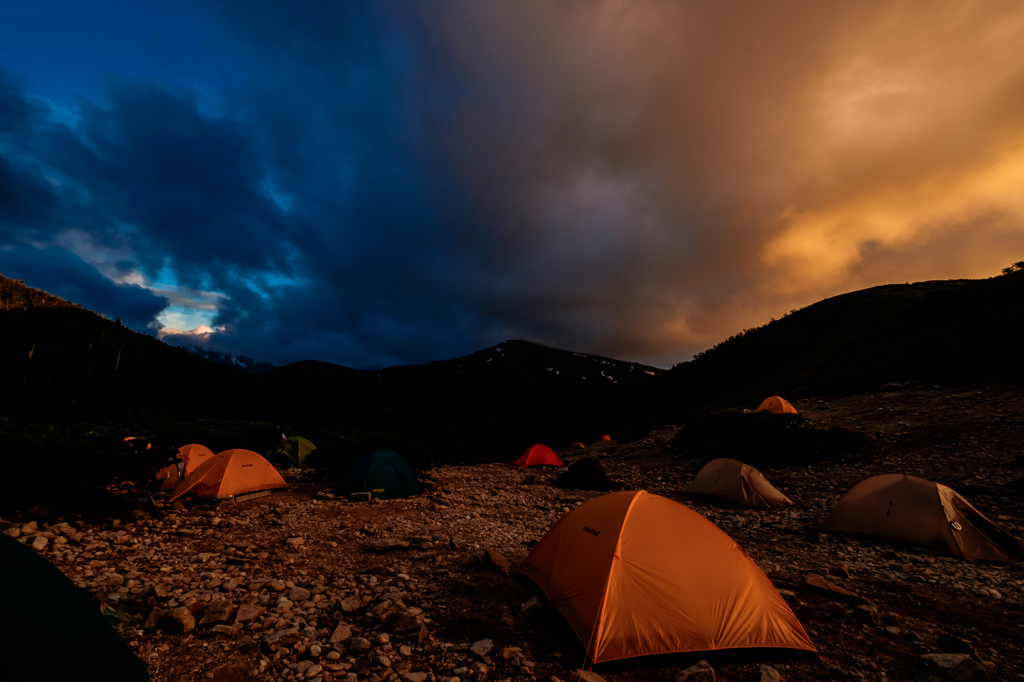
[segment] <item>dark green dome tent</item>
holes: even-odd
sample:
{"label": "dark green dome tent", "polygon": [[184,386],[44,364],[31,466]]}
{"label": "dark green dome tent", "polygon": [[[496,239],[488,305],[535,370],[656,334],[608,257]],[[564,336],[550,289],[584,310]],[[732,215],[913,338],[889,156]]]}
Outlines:
{"label": "dark green dome tent", "polygon": [[379,449],[367,453],[354,463],[345,478],[334,490],[334,494],[346,496],[356,492],[370,492],[373,497],[386,499],[403,498],[419,494],[421,489],[414,471],[408,462],[398,454],[384,449]]}
{"label": "dark green dome tent", "polygon": [[[0,601],[0,622],[4,623],[4,636],[0,642],[0,679],[9,679],[5,674],[20,682],[78,679],[114,682],[144,682],[149,679],[147,666],[136,657],[117,631],[105,619],[87,591],[78,587],[59,569],[31,548],[5,535],[0,535],[0,583],[9,587]],[[40,664],[54,659],[55,652],[72,667]]]}

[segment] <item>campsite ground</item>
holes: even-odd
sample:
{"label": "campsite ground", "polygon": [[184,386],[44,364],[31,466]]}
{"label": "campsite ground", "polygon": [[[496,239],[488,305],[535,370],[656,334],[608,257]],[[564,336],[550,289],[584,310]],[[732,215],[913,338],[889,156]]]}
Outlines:
{"label": "campsite ground", "polygon": [[[376,682],[393,674],[411,680],[482,679],[480,665],[486,666],[486,680],[568,680],[584,661],[583,648],[563,620],[550,607],[531,623],[520,619],[520,605],[535,593],[528,581],[474,560],[474,553],[491,548],[517,566],[560,514],[600,493],[561,490],[553,486],[555,473],[494,465],[438,467],[430,472],[439,489],[416,498],[366,504],[323,497],[327,481],[296,476],[292,490],[236,504],[187,503],[182,510],[163,505],[99,525],[43,526],[25,535],[50,535],[42,552],[80,585],[94,592],[157,680],[321,679]],[[686,499],[680,494],[699,466],[673,449],[676,427],[666,426],[633,443],[596,443],[587,448],[626,489],[642,489],[685,502],[719,525],[747,550],[786,597],[822,656],[727,652],[708,657],[721,681],[760,680],[759,664],[772,664],[785,680],[914,680],[925,669],[919,655],[951,648],[944,633],[966,641],[996,680],[1024,679],[1024,574],[1015,567],[977,565],[936,556],[927,551],[817,532],[815,526],[843,492],[867,474],[903,471],[946,483],[1017,535],[1023,532],[1024,391],[1014,386],[932,386],[889,384],[874,392],[841,398],[798,400],[796,407],[822,427],[838,426],[870,435],[869,449],[828,462],[761,471],[797,505],[784,511],[752,511]],[[630,660],[593,669],[609,681],[671,680],[702,656]],[[185,634],[173,633],[175,620],[157,616],[183,604],[210,621]],[[215,596],[256,615],[236,625],[236,612],[216,623]],[[853,594],[831,593],[804,583],[806,576],[827,573],[826,582]],[[333,652],[329,641],[342,624],[351,634]],[[874,605],[881,622],[870,622],[858,603]],[[480,656],[469,647],[488,638],[494,647]],[[19,528],[31,518],[7,519],[6,528]]]}

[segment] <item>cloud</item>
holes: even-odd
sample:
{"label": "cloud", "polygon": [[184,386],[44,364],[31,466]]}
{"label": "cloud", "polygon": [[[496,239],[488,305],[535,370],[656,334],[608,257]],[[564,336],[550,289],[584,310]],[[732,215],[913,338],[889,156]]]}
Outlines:
{"label": "cloud", "polygon": [[286,10],[274,3],[209,0],[201,4],[257,77],[226,83],[212,107],[203,92],[164,83],[106,79],[106,100],[80,103],[75,117],[53,117],[8,77],[0,76],[0,194],[0,245],[71,248],[113,281],[170,282],[177,305],[200,301],[213,315],[207,346],[280,364],[310,357],[366,368],[451,357],[512,338],[668,365],[749,326],[844,291],[895,281],[988,276],[1023,256],[1024,208],[1018,189],[1024,177],[1024,9],[1005,3],[752,3],[737,5],[646,0],[543,3],[512,2],[316,3]]}
{"label": "cloud", "polygon": [[166,300],[137,285],[131,284],[115,284],[73,253],[59,249],[36,249],[28,247],[0,248],[0,273],[10,278],[23,280],[28,286],[41,289],[113,319],[119,317],[126,326],[143,331],[167,305]]}

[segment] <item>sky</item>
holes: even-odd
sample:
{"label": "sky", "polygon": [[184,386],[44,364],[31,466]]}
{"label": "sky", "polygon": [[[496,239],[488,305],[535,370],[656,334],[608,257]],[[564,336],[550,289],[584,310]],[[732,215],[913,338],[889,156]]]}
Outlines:
{"label": "sky", "polygon": [[6,8],[0,27],[0,272],[172,342],[198,345],[279,364],[312,358],[367,369],[457,357],[513,338],[666,367],[737,333],[833,295],[886,283],[989,277],[1024,257],[1024,7],[1005,0],[835,3],[638,0],[343,1],[171,0],[39,0]]}

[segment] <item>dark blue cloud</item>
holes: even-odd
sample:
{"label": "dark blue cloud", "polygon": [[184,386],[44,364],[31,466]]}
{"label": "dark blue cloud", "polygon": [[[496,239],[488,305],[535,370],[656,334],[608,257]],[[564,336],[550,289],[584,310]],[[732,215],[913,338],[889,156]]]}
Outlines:
{"label": "dark blue cloud", "polygon": [[167,300],[135,284],[115,284],[75,254],[61,249],[36,249],[28,247],[0,248],[0,273],[7,277],[22,280],[29,286],[43,290],[114,319],[119,317],[124,325],[142,331],[167,305]]}

